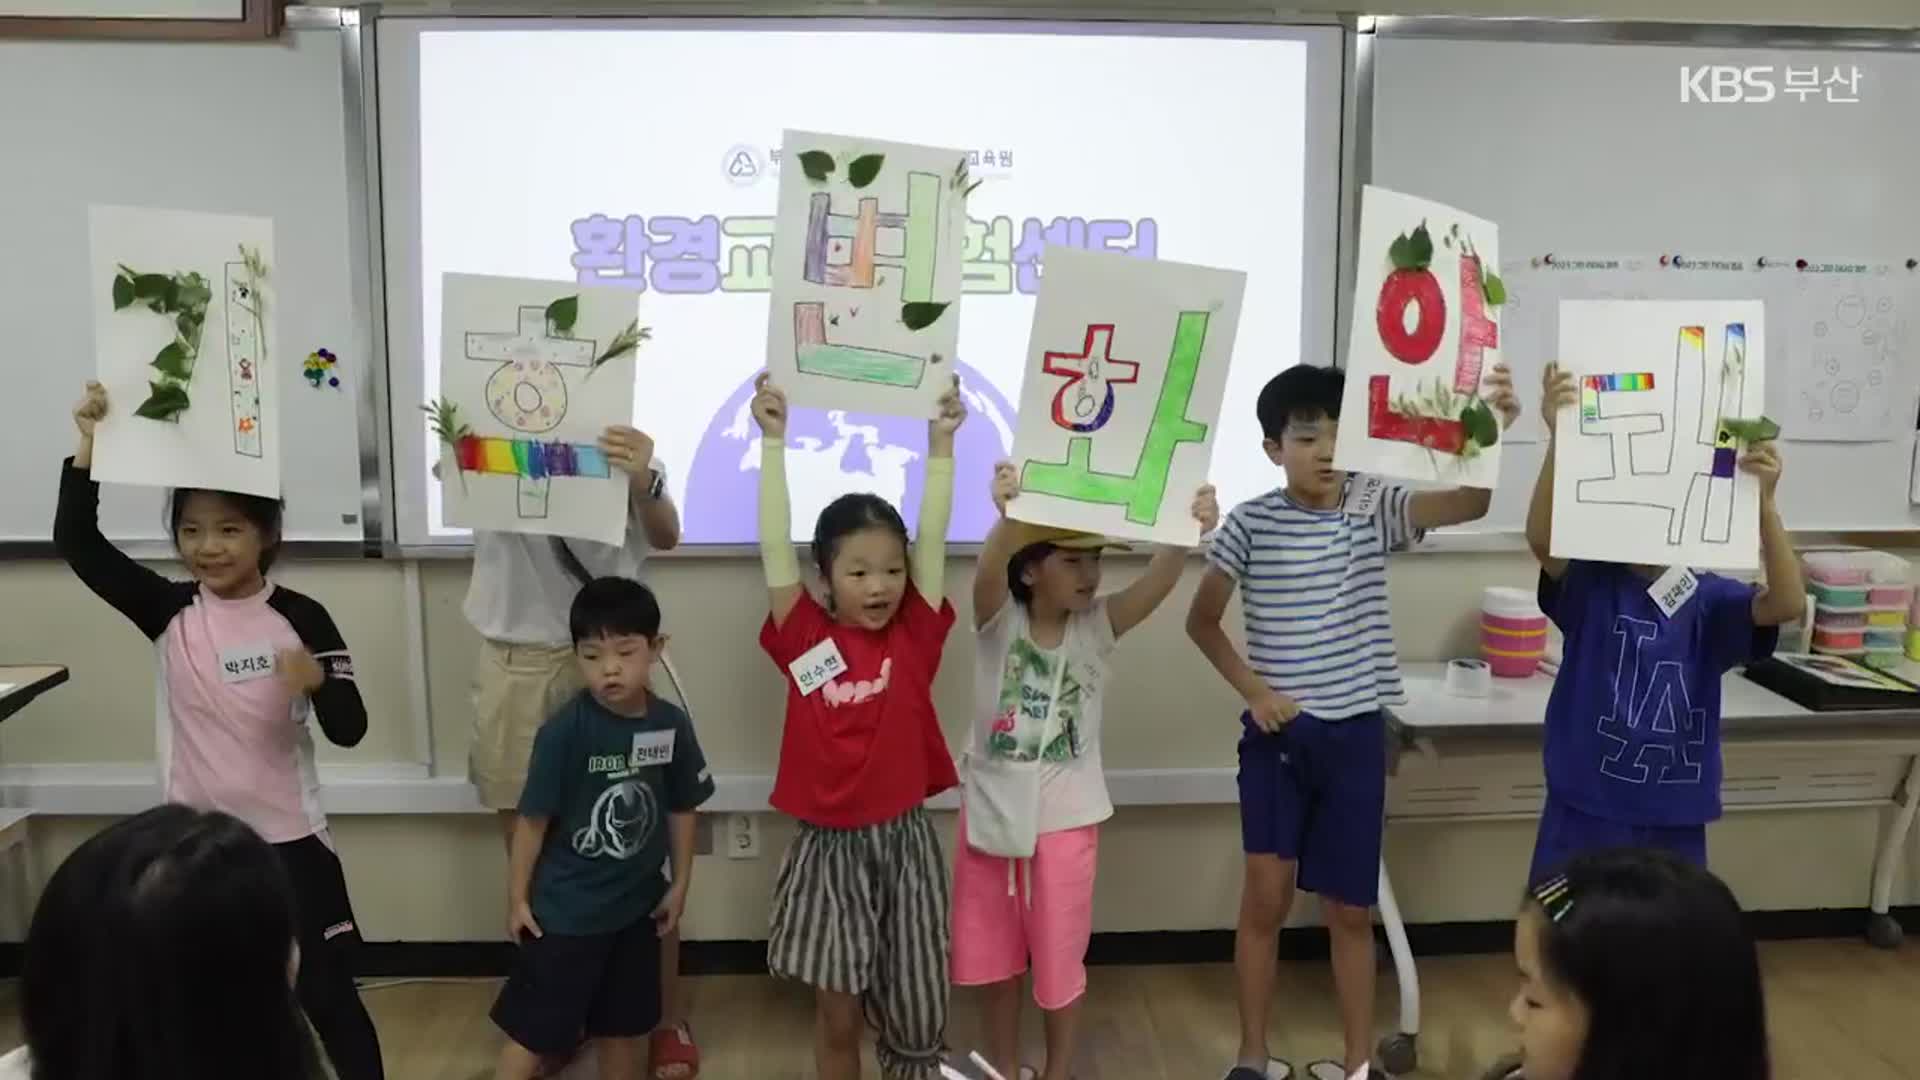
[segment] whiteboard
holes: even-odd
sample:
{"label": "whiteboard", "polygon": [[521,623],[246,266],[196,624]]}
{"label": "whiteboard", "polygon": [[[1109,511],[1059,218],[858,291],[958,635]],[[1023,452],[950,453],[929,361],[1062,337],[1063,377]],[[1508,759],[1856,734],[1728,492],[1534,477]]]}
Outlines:
{"label": "whiteboard", "polygon": [[[269,362],[278,373],[288,540],[363,541],[359,405],[371,374],[352,343],[364,339],[350,272],[348,160],[340,30],[331,28],[289,30],[279,43],[255,45],[0,40],[0,102],[0,145],[32,152],[12,158],[0,187],[0,324],[9,330],[0,363],[8,388],[0,460],[0,543],[49,540],[61,459],[72,453],[76,433],[69,414],[94,369],[87,208],[102,203],[248,215],[273,219],[278,265],[271,268],[280,296],[279,331]],[[102,531],[117,541],[165,538],[159,489],[111,486],[102,490]],[[339,386],[312,387],[301,372],[308,354],[323,347],[335,355]]]}
{"label": "whiteboard", "polygon": [[[1791,293],[1806,287],[1794,271],[1751,272],[1752,288],[1687,273],[1658,273],[1660,254],[1861,261],[1884,283],[1906,288],[1906,259],[1920,256],[1920,216],[1913,213],[1913,177],[1920,175],[1920,141],[1913,138],[1912,102],[1920,101],[1920,53],[1444,39],[1383,34],[1374,42],[1370,181],[1458,206],[1498,223],[1519,309],[1538,322],[1560,297],[1766,299],[1770,332],[1768,410],[1788,427],[1780,506],[1789,529],[1826,531],[1909,529],[1920,524],[1920,512],[1909,506],[1914,410],[1910,397],[1894,438],[1879,442],[1795,442],[1783,366],[1793,341]],[[1682,65],[1771,66],[1777,94],[1771,103],[1681,102]],[[1467,532],[1519,532],[1544,449],[1542,442],[1509,445],[1491,512]],[[1642,271],[1604,283],[1524,269],[1530,257],[1552,252],[1638,257]],[[1538,370],[1554,340],[1550,323],[1508,326],[1516,347],[1508,351],[1527,411],[1538,411]],[[1859,68],[1856,104],[1785,94],[1786,71],[1814,68]],[[1910,335],[1899,360],[1902,396],[1910,392],[1920,357]]]}

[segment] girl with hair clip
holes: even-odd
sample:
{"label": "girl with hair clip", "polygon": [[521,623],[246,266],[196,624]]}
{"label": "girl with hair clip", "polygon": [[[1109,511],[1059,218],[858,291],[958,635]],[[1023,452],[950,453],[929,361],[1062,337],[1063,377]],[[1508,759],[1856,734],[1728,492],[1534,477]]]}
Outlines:
{"label": "girl with hair clip", "polygon": [[751,409],[762,431],[759,524],[770,611],[760,635],[761,646],[788,677],[786,716],[772,806],[800,821],[775,883],[768,954],[771,973],[813,986],[816,1000],[815,1063],[820,1080],[850,1080],[859,1076],[863,1012],[878,1030],[877,1058],[884,1075],[919,1080],[938,1076],[944,1047],[949,967],[949,896],[945,862],[924,799],[957,785],[957,775],[933,706],[931,688],[956,613],[944,596],[945,541],[952,501],[954,435],[965,418],[956,378],[931,422],[918,534],[912,549],[899,511],[875,494],[843,494],[819,513],[811,551],[824,586],[824,605],[805,590],[794,551],[784,453],[788,412],[785,395],[761,374]]}
{"label": "girl with hair clip", "polygon": [[1761,976],[1755,948],[1742,924],[1740,908],[1728,888],[1706,870],[1661,849],[1614,849],[1576,856],[1561,873],[1534,886],[1516,924],[1515,951],[1522,984],[1509,1009],[1521,1032],[1522,1054],[1486,1074],[1488,1080],[1767,1080],[1771,1077]]}
{"label": "girl with hair clip", "polygon": [[354,984],[354,960],[361,937],[320,802],[310,719],[336,744],[351,748],[366,734],[367,716],[346,644],[321,603],[267,579],[281,546],[282,506],[278,500],[234,492],[180,488],[169,495],[169,534],[193,581],[171,581],[135,562],[103,536],[98,525],[99,485],[90,478],[94,426],[109,410],[102,385],[91,381],[72,415],[81,434],[75,454],[62,468],[53,537],[56,549],[87,587],[135,625],[155,646],[158,665],[157,746],[164,799],[233,814],[271,842],[293,887],[303,961],[296,990],[341,1080],[380,1080],[385,1075],[376,1031]]}
{"label": "girl with hair clip", "polygon": [[326,1076],[291,985],[301,958],[288,878],[272,847],[245,824],[226,814],[167,804],[114,824],[81,844],[51,876],[34,912],[27,939],[21,993],[26,1045],[0,1058],[0,1080],[321,1080]]}

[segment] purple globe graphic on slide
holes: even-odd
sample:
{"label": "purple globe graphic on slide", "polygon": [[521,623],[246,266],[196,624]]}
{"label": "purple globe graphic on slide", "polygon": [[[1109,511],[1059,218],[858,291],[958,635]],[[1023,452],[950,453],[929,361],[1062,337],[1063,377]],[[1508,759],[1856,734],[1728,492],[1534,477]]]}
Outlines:
{"label": "purple globe graphic on slide", "polygon": [[[873,415],[794,406],[787,431],[787,469],[796,531],[808,536],[820,510],[832,499],[848,492],[873,492],[895,504],[912,530],[917,519],[926,449],[926,420],[907,417]],[[757,543],[757,495],[760,433],[749,411],[753,389],[751,377],[728,398],[703,435],[688,476],[684,508],[685,542],[713,544]],[[983,539],[996,514],[988,491],[994,465],[1010,453],[1016,412],[1006,399],[979,371],[955,361],[969,415],[957,438],[954,506],[949,535],[954,542],[976,542]]]}

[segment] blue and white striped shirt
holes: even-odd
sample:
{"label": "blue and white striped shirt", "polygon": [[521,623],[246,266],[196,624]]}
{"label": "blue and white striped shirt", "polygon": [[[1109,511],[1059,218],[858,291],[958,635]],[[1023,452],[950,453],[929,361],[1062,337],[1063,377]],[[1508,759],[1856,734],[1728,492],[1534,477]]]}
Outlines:
{"label": "blue and white striped shirt", "polygon": [[1280,488],[1236,506],[1215,534],[1209,549],[1209,562],[1230,576],[1240,589],[1245,620],[1248,662],[1270,687],[1296,701],[1304,710],[1321,719],[1343,719],[1405,702],[1391,628],[1386,575],[1386,553],[1417,542],[1421,533],[1409,522],[1410,490],[1389,486],[1381,495],[1371,517],[1352,516],[1341,509],[1323,510],[1300,507]]}

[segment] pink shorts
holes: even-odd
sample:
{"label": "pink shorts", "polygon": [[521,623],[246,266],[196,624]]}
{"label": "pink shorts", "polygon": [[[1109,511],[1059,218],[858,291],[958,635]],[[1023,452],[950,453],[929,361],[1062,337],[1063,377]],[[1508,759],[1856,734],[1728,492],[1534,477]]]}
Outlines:
{"label": "pink shorts", "polygon": [[1041,1009],[1054,1010],[1070,1005],[1084,994],[1087,982],[1085,960],[1090,939],[1098,838],[1097,825],[1041,834],[1032,859],[1011,859],[984,854],[966,844],[964,808],[956,848],[953,897],[952,980],[957,986],[982,986],[1017,978],[1028,970],[1031,956],[1034,999]]}

